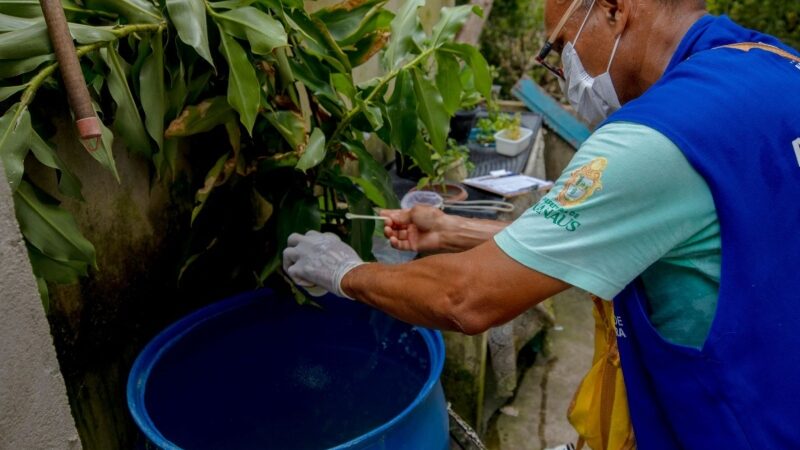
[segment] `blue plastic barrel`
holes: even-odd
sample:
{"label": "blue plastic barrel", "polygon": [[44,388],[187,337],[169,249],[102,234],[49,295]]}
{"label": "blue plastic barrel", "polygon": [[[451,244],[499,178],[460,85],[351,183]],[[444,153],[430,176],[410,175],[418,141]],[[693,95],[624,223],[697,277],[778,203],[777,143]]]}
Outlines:
{"label": "blue plastic barrel", "polygon": [[128,409],[151,444],[164,449],[376,449],[443,450],[448,448],[448,419],[445,400],[439,379],[444,361],[444,348],[441,333],[405,324],[362,304],[330,296],[317,300],[321,307],[302,306],[265,288],[205,307],[170,326],[147,345],[135,362],[127,384]]}

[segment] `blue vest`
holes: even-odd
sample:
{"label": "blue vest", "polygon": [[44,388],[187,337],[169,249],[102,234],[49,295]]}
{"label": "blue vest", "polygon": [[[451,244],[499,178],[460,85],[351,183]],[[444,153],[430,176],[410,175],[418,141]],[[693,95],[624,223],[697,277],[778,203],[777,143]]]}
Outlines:
{"label": "blue vest", "polygon": [[661,79],[644,94],[612,115],[606,123],[627,121],[651,127],[671,139],[710,186],[720,223],[722,264],[718,306],[707,340],[701,350],[671,344],[661,338],[649,320],[648,301],[639,281],[632,283],[614,301],[620,333],[618,344],[635,435],[639,449],[777,449],[800,448],[800,64],[762,50],[744,51],[714,48],[731,43],[760,42],[780,47],[793,54],[797,53],[770,36],[742,28],[725,17],[704,16],[687,32]]}

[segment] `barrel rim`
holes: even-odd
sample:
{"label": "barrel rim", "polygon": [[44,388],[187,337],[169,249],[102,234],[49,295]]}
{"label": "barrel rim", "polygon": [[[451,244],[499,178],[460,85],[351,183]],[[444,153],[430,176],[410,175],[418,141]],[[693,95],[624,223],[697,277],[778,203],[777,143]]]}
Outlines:
{"label": "barrel rim", "polygon": [[[262,288],[213,303],[197,310],[171,324],[152,339],[138,355],[130,371],[127,386],[127,397],[128,409],[139,428],[152,443],[162,449],[181,449],[163,436],[151,419],[145,406],[146,383],[155,364],[161,357],[168,350],[185,335],[189,333],[196,327],[220,315],[273,292],[270,288]],[[406,408],[384,424],[366,433],[329,449],[334,450],[346,449],[378,439],[386,431],[407,418],[417,407],[431,395],[434,388],[438,383],[444,366],[444,342],[441,332],[417,326],[412,326],[422,337],[428,350],[431,364],[427,380],[415,398]]]}

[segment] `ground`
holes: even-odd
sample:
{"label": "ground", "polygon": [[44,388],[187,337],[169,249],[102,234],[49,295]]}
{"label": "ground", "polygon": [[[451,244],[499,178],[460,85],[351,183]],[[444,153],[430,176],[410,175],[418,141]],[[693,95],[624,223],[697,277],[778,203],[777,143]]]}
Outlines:
{"label": "ground", "polygon": [[537,450],[555,447],[576,440],[577,436],[565,417],[576,388],[590,366],[593,349],[593,333],[592,304],[585,292],[575,289],[571,289],[555,297],[553,302],[556,318],[556,326],[549,334],[549,354],[538,357],[536,362],[524,375],[515,399],[503,409],[497,421],[495,429],[487,439],[487,446],[493,450]]}

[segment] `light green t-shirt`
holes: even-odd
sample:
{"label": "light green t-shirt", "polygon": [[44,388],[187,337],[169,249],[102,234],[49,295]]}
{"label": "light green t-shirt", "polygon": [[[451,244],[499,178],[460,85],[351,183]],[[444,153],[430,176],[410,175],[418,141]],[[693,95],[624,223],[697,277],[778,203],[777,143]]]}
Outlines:
{"label": "light green t-shirt", "polygon": [[678,148],[667,138],[651,128],[631,123],[615,123],[600,128],[583,144],[548,195],[495,237],[496,244],[513,259],[533,269],[583,289],[605,299],[612,299],[629,283],[641,275],[650,302],[651,322],[664,338],[675,343],[700,348],[708,333],[717,303],[721,262],[719,225],[711,193],[703,178],[694,170]]}

